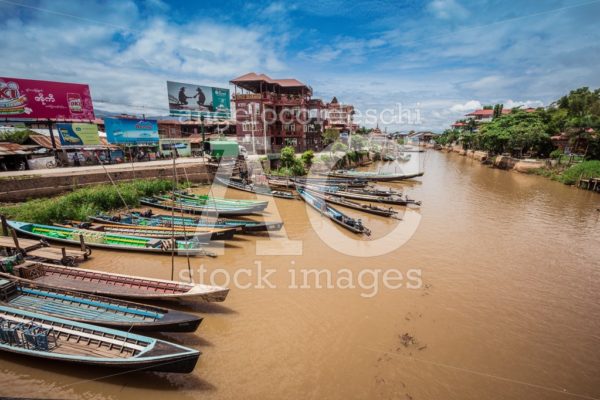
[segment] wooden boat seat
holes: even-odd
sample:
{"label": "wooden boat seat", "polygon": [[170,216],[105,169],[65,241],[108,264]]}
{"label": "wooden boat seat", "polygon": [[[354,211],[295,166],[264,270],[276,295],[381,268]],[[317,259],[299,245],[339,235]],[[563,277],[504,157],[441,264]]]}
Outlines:
{"label": "wooden boat seat", "polygon": [[27,252],[27,256],[54,261],[61,262],[66,261],[64,255],[68,259],[79,261],[83,260],[87,258],[87,254],[85,252],[78,250],[69,250],[65,249],[65,253],[63,256],[63,250],[60,248],[47,247],[43,247],[38,249]]}
{"label": "wooden boat seat", "polygon": [[161,246],[163,241],[162,239],[151,239],[146,243],[146,247],[156,248]]}
{"label": "wooden boat seat", "polygon": [[[41,241],[37,240],[19,238],[18,241],[20,248],[26,251],[44,246],[44,245]],[[14,240],[12,237],[0,236],[0,247],[5,248],[15,249],[16,248]]]}

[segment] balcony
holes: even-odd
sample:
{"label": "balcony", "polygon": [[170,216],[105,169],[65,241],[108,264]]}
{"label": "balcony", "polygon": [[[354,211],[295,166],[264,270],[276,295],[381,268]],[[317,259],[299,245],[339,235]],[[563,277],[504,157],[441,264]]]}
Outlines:
{"label": "balcony", "polygon": [[297,106],[301,105],[305,103],[305,99],[301,95],[297,95],[279,94],[271,92],[262,92],[264,93],[236,94],[232,97],[234,101],[261,101],[267,103],[276,105],[291,106]]}

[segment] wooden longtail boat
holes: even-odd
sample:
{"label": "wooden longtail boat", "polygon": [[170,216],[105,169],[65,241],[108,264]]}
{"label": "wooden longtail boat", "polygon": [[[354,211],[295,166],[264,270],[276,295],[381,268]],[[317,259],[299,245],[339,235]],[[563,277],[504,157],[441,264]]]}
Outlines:
{"label": "wooden longtail boat", "polygon": [[207,207],[199,206],[188,203],[178,201],[174,203],[172,200],[165,200],[160,198],[156,198],[141,198],[139,203],[149,206],[168,210],[172,210],[180,212],[182,211],[186,213],[210,216],[223,215],[234,215],[238,216],[243,215],[247,215],[261,213],[254,208],[235,208],[213,207]]}
{"label": "wooden longtail boat", "polygon": [[374,188],[368,187],[370,188],[345,188],[339,189],[344,191],[353,193],[373,195],[378,196],[391,196],[395,195],[398,196],[402,196],[403,192],[392,188],[385,190]]}
{"label": "wooden longtail boat", "polygon": [[203,227],[211,227],[240,230],[243,233],[266,231],[278,231],[283,227],[283,222],[265,222],[234,219],[216,219],[212,220],[203,218],[186,217],[176,216],[174,218],[170,215],[160,214],[153,214],[145,215],[148,213],[131,212],[133,213],[116,216],[101,215],[89,217],[92,220],[97,222],[115,224],[129,226],[154,226],[170,228],[174,224],[176,228]]}
{"label": "wooden longtail boat", "polygon": [[335,188],[310,185],[305,186],[305,188],[316,192],[328,194],[332,194],[339,197],[349,199],[388,204],[400,205],[405,206],[410,204],[419,206],[422,202],[398,196],[379,196],[363,193],[339,190]]}
{"label": "wooden longtail boat", "polygon": [[305,202],[323,215],[327,216],[330,220],[355,233],[365,234],[369,236],[371,232],[367,228],[363,226],[361,220],[354,219],[342,213],[336,209],[330,206],[323,200],[314,196],[303,188],[297,185],[297,191]]}
{"label": "wooden longtail boat", "polygon": [[[176,196],[175,203],[183,205],[190,205],[196,207],[210,207],[219,209],[232,210],[251,210],[259,212],[264,210],[268,206],[268,202],[261,202],[256,204],[252,203],[246,204],[229,204],[213,202],[207,202],[201,199],[190,197]],[[165,201],[173,201],[172,196],[153,196],[156,198]]]}
{"label": "wooden longtail boat", "polygon": [[124,370],[140,370],[181,373],[192,372],[200,355],[199,351],[164,341],[128,332],[63,319],[4,306],[0,306],[0,350],[29,357],[63,362],[87,367],[92,366]]}
{"label": "wooden longtail boat", "polygon": [[292,199],[296,199],[293,193],[286,191],[272,190],[268,187],[250,184],[247,184],[224,179],[217,176],[215,180],[225,186],[239,190],[256,194],[265,195],[279,198]]}
{"label": "wooden longtail boat", "polygon": [[308,190],[306,192],[329,203],[338,205],[372,214],[386,217],[390,217],[398,213],[391,208],[383,208],[369,204],[369,205],[359,203],[344,199],[345,198],[330,194]]}
{"label": "wooden longtail boat", "polygon": [[206,255],[211,256],[215,255],[201,248],[202,243],[196,240],[190,240],[186,241],[166,239],[153,239],[144,237],[114,234],[87,230],[14,221],[7,221],[8,225],[13,229],[22,234],[35,237],[68,244],[79,245],[82,236],[86,246],[116,250],[123,250],[156,253],[170,254],[174,246],[176,255],[183,256],[189,255],[198,256]]}
{"label": "wooden longtail boat", "polygon": [[150,238],[167,239],[174,237],[177,239],[188,240],[194,238],[202,241],[211,240],[229,240],[233,238],[236,231],[236,228],[220,229],[210,229],[199,227],[192,225],[177,227],[145,226],[128,226],[120,224],[115,224],[108,221],[101,222],[100,224],[94,224],[87,222],[70,221],[69,223],[74,227],[79,228],[110,233],[137,236]]}
{"label": "wooden longtail boat", "polygon": [[296,183],[303,184],[329,185],[334,186],[341,186],[359,188],[365,187],[368,185],[368,181],[359,179],[350,179],[327,177],[288,177],[273,175],[266,175],[269,185],[294,188]]}
{"label": "wooden longtail boat", "polygon": [[20,278],[42,285],[60,289],[72,290],[104,296],[115,297],[137,300],[159,300],[189,298],[212,302],[224,301],[229,291],[229,288],[183,282],[157,279],[92,270],[66,267],[39,262],[26,261],[21,264],[11,266],[12,274]]}
{"label": "wooden longtail boat", "polygon": [[51,316],[118,329],[142,331],[194,332],[203,319],[194,315],[174,310],[147,305],[69,290],[53,288],[24,280],[8,274],[0,273],[0,301],[8,306],[28,311],[43,313]]}
{"label": "wooden longtail boat", "polygon": [[182,191],[175,192],[176,196],[188,199],[197,200],[203,202],[208,202],[211,204],[237,206],[268,206],[268,201],[252,200],[244,200],[220,198],[216,198],[211,196],[191,193],[186,192]]}
{"label": "wooden longtail boat", "polygon": [[339,178],[356,178],[371,181],[399,181],[403,180],[410,179],[422,176],[424,172],[410,174],[394,173],[379,172],[363,171],[359,171],[340,170],[336,171],[333,171],[323,174],[330,177]]}

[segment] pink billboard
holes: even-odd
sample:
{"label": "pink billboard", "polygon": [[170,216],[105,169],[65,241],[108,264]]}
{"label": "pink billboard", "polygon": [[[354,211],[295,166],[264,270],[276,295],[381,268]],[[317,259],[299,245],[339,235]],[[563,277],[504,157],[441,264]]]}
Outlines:
{"label": "pink billboard", "polygon": [[0,118],[27,118],[91,120],[95,118],[89,85],[46,81],[0,77]]}

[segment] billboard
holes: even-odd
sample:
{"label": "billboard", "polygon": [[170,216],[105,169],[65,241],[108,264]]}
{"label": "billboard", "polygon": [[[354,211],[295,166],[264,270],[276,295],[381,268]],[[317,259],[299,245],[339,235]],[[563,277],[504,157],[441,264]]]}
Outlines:
{"label": "billboard", "polygon": [[0,117],[7,118],[31,118],[54,119],[67,119],[90,120],[95,119],[92,101],[88,85],[46,81],[0,77]]}
{"label": "billboard", "polygon": [[104,120],[108,143],[117,144],[158,144],[159,138],[157,120],[151,120],[127,119],[111,118],[107,118]]}
{"label": "billboard", "polygon": [[177,82],[167,81],[167,89],[168,93],[170,116],[177,116],[198,118],[202,116],[209,119],[229,119],[231,115],[230,94],[228,89],[211,87]]}
{"label": "billboard", "polygon": [[167,156],[171,156],[171,152],[174,147],[177,151],[177,155],[181,157],[188,157],[192,155],[191,148],[191,144],[189,139],[160,139],[160,151],[163,155]]}
{"label": "billboard", "polygon": [[96,124],[84,123],[57,123],[57,129],[59,134],[61,146],[63,147],[74,146],[100,146],[101,144],[98,132],[98,128]]}

